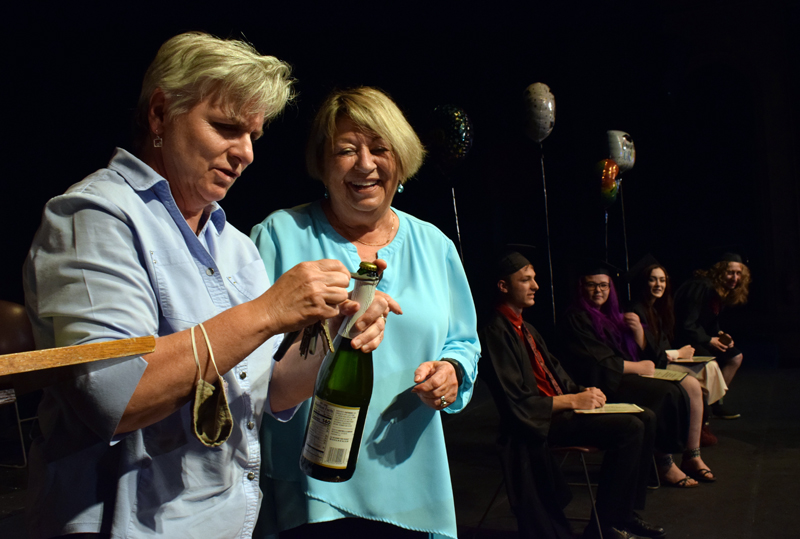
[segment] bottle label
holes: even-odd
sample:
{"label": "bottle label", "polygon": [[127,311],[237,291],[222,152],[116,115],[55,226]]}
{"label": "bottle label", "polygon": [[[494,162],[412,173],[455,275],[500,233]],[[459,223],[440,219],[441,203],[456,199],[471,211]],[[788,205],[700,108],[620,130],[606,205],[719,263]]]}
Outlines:
{"label": "bottle label", "polygon": [[351,299],[359,303],[360,308],[356,313],[344,320],[340,328],[340,334],[347,338],[352,339],[359,333],[353,327],[355,323],[364,313],[371,304],[374,296],[378,280],[362,276],[354,275],[355,283],[354,288],[351,295]]}
{"label": "bottle label", "polygon": [[340,469],[346,469],[356,429],[356,425],[360,411],[358,407],[347,407],[336,405],[314,396],[305,444],[303,450],[303,456],[312,463],[329,468]]}

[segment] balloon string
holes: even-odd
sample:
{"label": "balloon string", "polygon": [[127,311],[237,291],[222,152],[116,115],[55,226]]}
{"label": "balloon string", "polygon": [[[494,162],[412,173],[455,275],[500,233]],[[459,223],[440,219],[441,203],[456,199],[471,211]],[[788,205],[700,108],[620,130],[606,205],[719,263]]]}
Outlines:
{"label": "balloon string", "polygon": [[464,263],[463,246],[461,238],[458,215],[457,210],[456,199],[454,186],[451,187],[453,201],[455,221],[457,233],[459,244],[460,255],[463,266]]}
{"label": "balloon string", "polygon": [[608,211],[606,208],[605,213],[605,262],[608,262]]}
{"label": "balloon string", "polygon": [[[622,213],[623,234],[625,251],[625,264],[626,274],[629,270],[629,259],[627,237],[625,214],[624,199],[622,188],[622,183],[620,179],[619,188],[619,193],[621,205]],[[628,281],[627,288],[627,295],[629,302],[631,298],[630,284]]]}
{"label": "balloon string", "polygon": [[548,255],[550,278],[551,297],[553,320],[555,326],[556,323],[556,311],[554,294],[553,270],[550,238],[549,219],[548,205],[547,196],[542,144],[540,143],[540,156],[545,207],[546,228]]}

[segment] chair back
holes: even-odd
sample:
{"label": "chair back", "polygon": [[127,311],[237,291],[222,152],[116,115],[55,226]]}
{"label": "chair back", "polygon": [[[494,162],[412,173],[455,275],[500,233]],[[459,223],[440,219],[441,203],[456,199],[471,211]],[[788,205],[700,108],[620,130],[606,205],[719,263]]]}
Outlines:
{"label": "chair back", "polygon": [[0,300],[0,355],[35,350],[35,343],[31,324],[23,305],[7,301]]}

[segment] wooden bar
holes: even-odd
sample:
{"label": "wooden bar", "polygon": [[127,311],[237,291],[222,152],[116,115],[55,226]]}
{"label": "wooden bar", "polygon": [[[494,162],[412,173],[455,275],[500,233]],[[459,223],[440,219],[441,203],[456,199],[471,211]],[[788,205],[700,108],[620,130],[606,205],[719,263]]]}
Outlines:
{"label": "wooden bar", "polygon": [[0,377],[14,374],[25,373],[108,359],[152,353],[155,349],[155,336],[146,336],[134,338],[32,351],[4,355],[0,355]]}

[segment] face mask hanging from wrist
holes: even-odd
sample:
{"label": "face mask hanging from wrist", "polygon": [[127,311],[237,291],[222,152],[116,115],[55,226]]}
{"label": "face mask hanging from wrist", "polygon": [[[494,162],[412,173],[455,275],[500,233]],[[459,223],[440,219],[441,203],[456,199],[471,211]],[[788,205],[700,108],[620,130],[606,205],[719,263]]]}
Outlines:
{"label": "face mask hanging from wrist", "polygon": [[213,385],[203,379],[195,342],[194,327],[190,330],[193,351],[198,373],[192,412],[192,427],[195,437],[204,445],[208,447],[216,447],[225,443],[231,434],[233,425],[232,415],[229,408],[227,396],[227,383],[219,374],[207,333],[202,323],[198,324],[203,333],[211,362],[217,374],[217,380]]}

